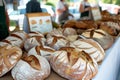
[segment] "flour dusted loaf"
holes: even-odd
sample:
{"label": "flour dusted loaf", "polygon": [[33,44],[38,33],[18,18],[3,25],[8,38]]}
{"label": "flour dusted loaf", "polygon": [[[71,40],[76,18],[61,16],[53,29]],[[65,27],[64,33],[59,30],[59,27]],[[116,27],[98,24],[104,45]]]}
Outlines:
{"label": "flour dusted loaf", "polygon": [[98,62],[100,62],[104,59],[105,55],[104,49],[103,49],[99,43],[94,40],[90,39],[79,39],[70,43],[70,46],[76,48],[81,51],[83,50],[87,53]]}
{"label": "flour dusted loaf", "polygon": [[35,46],[39,45],[43,46],[45,44],[46,38],[45,40],[44,35],[38,32],[30,32],[28,35],[28,37],[24,43],[24,48],[27,52],[32,48]]}
{"label": "flour dusted loaf", "polygon": [[46,45],[56,50],[57,50],[62,47],[65,47],[67,45],[68,41],[65,37],[66,36],[54,36],[47,38],[46,43]]}
{"label": "flour dusted loaf", "polygon": [[6,44],[4,43],[9,44],[15,46],[17,46],[21,48],[23,48],[24,42],[27,38],[28,37],[27,33],[26,33],[23,31],[16,31],[18,32],[14,32],[9,35],[11,36],[9,36],[1,42],[3,43]]}
{"label": "flour dusted loaf", "polygon": [[118,22],[108,21],[104,22],[102,21],[100,25],[100,29],[104,30],[105,31],[111,35],[113,36],[117,36],[119,34],[120,30],[120,26]]}
{"label": "flour dusted loaf", "polygon": [[32,48],[28,51],[28,55],[37,55],[42,56],[49,60],[50,56],[56,51],[52,48],[47,46],[36,46]]}
{"label": "flour dusted loaf", "polygon": [[29,55],[31,56],[27,56],[20,60],[12,70],[11,73],[14,80],[43,80],[49,76],[50,74],[50,66],[48,62],[44,57],[36,55]]}
{"label": "flour dusted loaf", "polygon": [[52,69],[56,72],[61,76],[68,79],[69,80],[89,80],[91,79],[97,74],[98,70],[98,65],[96,61],[85,52],[83,51],[79,51],[72,47],[62,47],[61,49],[55,52],[54,53],[51,57],[50,59],[50,63],[52,67]]}
{"label": "flour dusted loaf", "polygon": [[57,28],[54,29],[46,35],[46,38],[49,38],[53,36],[59,36],[57,37],[63,36],[63,30],[64,29],[60,28],[55,29]]}
{"label": "flour dusted loaf", "polygon": [[0,78],[2,76],[12,69],[20,59],[22,55],[22,51],[19,47],[10,45],[3,45],[5,46],[1,46],[0,49]]}
{"label": "flour dusted loaf", "polygon": [[63,31],[63,35],[67,37],[67,36],[76,35],[77,35],[77,33],[75,29],[73,28],[71,28],[67,27],[69,28],[64,28]]}
{"label": "flour dusted loaf", "polygon": [[102,47],[104,50],[105,50],[111,47],[114,42],[114,40],[112,36],[103,30],[99,29],[95,30],[90,30],[84,31],[81,35],[87,38],[93,39],[99,43]]}

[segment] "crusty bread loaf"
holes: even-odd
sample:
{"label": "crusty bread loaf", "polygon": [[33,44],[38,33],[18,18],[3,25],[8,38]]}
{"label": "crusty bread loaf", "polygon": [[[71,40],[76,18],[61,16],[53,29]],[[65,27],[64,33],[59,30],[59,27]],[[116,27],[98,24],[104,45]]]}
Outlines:
{"label": "crusty bread loaf", "polygon": [[100,25],[100,29],[104,30],[105,31],[109,34],[113,36],[117,36],[120,31],[120,26],[117,22],[109,21],[104,22],[106,21],[102,21]]}
{"label": "crusty bread loaf", "polygon": [[67,27],[69,28],[64,28],[63,31],[63,35],[67,37],[67,36],[76,35],[77,35],[77,33],[75,29],[73,28],[71,28]]}
{"label": "crusty bread loaf", "polygon": [[43,46],[45,43],[46,39],[44,38],[40,38],[38,35],[37,37],[33,37],[26,39],[26,41],[24,43],[24,48],[27,52],[32,48],[35,46],[39,45]]}
{"label": "crusty bread loaf", "polygon": [[33,47],[39,45],[43,46],[45,44],[46,40],[44,37],[44,35],[38,32],[31,32],[27,35],[29,35],[29,39],[28,37],[24,43],[24,48],[27,52]]}
{"label": "crusty bread loaf", "polygon": [[36,46],[32,48],[28,51],[28,55],[32,55],[30,54],[35,55],[39,55],[44,57],[47,58],[48,61],[51,55],[52,55],[55,50],[53,48],[46,46]]}
{"label": "crusty bread loaf", "polygon": [[14,32],[9,35],[11,36],[9,36],[1,42],[7,43],[14,46],[19,46],[17,47],[23,48],[24,44],[24,42],[27,38],[28,37],[27,33],[26,33],[23,31],[16,31],[18,32]]}
{"label": "crusty bread loaf", "polygon": [[62,27],[64,28],[69,27],[70,28],[71,26],[71,28],[76,26],[76,20],[70,20],[66,21]]}
{"label": "crusty bread loaf", "polygon": [[41,33],[36,31],[31,31],[33,32],[28,33],[28,37],[40,36],[43,37],[45,36]]}
{"label": "crusty bread loaf", "polygon": [[57,37],[63,36],[63,30],[64,29],[60,28],[55,29],[57,28],[54,29],[46,35],[46,38],[49,38],[53,36],[59,36]]}
{"label": "crusty bread loaf", "polygon": [[56,50],[57,50],[62,47],[65,47],[67,45],[68,41],[64,36],[53,36],[48,38],[47,37],[46,44],[46,45],[51,47],[55,49]]}
{"label": "crusty bread loaf", "polygon": [[98,70],[98,66],[95,60],[91,57],[85,52],[83,51],[79,51],[72,47],[64,47],[64,48],[62,47],[59,51],[53,52],[55,53],[51,56],[50,61],[52,68],[52,69],[56,72],[61,76],[68,79],[69,80],[89,80],[91,79],[97,74]]}
{"label": "crusty bread loaf", "polygon": [[105,55],[104,49],[103,49],[99,43],[91,39],[80,39],[78,40],[77,40],[73,42],[70,43],[70,46],[76,48],[81,51],[83,50],[96,60],[98,62],[100,62],[104,59]]}
{"label": "crusty bread loaf", "polygon": [[106,32],[100,29],[96,29],[98,30],[92,30],[84,31],[81,35],[87,38],[93,39],[99,43],[102,47],[104,50],[105,50],[111,47],[114,42],[114,40],[112,36]]}
{"label": "crusty bread loaf", "polygon": [[98,27],[96,23],[94,22],[96,21],[88,20],[82,20],[84,21],[80,20],[82,21],[69,20],[66,22],[65,23],[63,26],[63,28],[69,28],[82,29],[88,29],[95,28],[96,29]]}
{"label": "crusty bread loaf", "polygon": [[43,80],[50,75],[50,70],[51,72],[49,62],[43,57],[42,56],[34,55],[29,55],[31,56],[27,56],[20,60],[12,70],[11,72],[12,74],[13,79],[16,80]]}
{"label": "crusty bread loaf", "polygon": [[100,25],[100,29],[101,29],[105,31],[109,34],[113,36],[116,36],[117,34],[117,30],[116,32],[115,28],[105,25]]}
{"label": "crusty bread loaf", "polygon": [[10,45],[10,43],[6,41],[1,41],[0,44],[0,46]]}
{"label": "crusty bread loaf", "polygon": [[10,45],[7,45],[0,47],[0,78],[2,76],[12,69],[20,59],[22,55],[22,51],[19,47]]}
{"label": "crusty bread loaf", "polygon": [[11,32],[10,36],[15,36],[22,39],[24,42],[28,36],[28,34],[26,32],[22,31],[17,31],[12,33]]}

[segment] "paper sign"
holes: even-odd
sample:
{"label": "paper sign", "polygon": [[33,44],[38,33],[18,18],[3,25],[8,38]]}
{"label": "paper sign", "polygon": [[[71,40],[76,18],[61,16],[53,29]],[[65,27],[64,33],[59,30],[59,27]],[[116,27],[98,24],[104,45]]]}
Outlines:
{"label": "paper sign", "polygon": [[43,33],[47,33],[51,31],[52,31],[53,27],[52,28],[52,23],[51,19],[50,14],[46,13],[29,13],[27,14],[29,26],[30,31],[37,31]]}
{"label": "paper sign", "polygon": [[94,20],[96,21],[97,20],[101,20],[102,18],[99,8],[95,7],[97,8],[92,8],[92,15]]}

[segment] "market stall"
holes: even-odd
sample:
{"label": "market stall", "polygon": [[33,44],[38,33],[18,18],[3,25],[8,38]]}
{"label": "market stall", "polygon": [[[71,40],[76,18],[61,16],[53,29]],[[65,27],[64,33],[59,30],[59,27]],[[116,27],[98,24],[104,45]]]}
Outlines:
{"label": "market stall", "polygon": [[[0,42],[0,46],[1,62],[2,65],[0,70],[1,72],[1,80],[12,80],[17,78],[18,79],[31,79],[36,78],[34,79],[42,78],[42,77],[38,77],[42,74],[44,80],[61,80],[74,79],[79,79],[106,80],[116,80],[117,78],[120,63],[119,56],[120,36],[119,34],[120,30],[119,21],[118,23],[119,17],[115,18],[115,16],[109,17],[105,15],[105,16],[104,20],[98,21],[83,20],[79,21],[71,20],[66,22],[62,27],[58,28],[53,28],[51,31],[51,26],[50,21],[42,19],[44,22],[39,18],[32,18],[38,20],[39,20],[37,25],[36,25],[36,21],[30,20],[29,22],[33,23],[35,26],[30,26],[35,29],[29,33],[25,33],[24,31],[16,31],[12,33],[4,40]],[[46,25],[50,24],[50,32],[48,29],[45,33],[43,32],[41,33],[38,29],[42,27],[38,25],[43,23],[42,22]],[[45,30],[48,26],[44,26]],[[41,74],[41,70],[43,71]],[[33,74],[36,73],[38,74]]]}

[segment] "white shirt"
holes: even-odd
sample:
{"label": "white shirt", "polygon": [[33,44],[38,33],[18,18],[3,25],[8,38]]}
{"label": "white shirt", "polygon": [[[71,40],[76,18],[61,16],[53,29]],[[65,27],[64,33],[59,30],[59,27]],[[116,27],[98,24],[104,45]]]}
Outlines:
{"label": "white shirt", "polygon": [[56,6],[56,9],[63,9],[64,7],[64,2],[60,1],[59,0]]}
{"label": "white shirt", "polygon": [[[59,9],[64,9],[65,8],[64,5],[65,3],[61,1],[58,1],[56,5],[56,12],[58,8]],[[58,13],[56,13],[56,20],[55,20],[58,24],[59,22],[58,21],[58,17],[59,17]]]}

